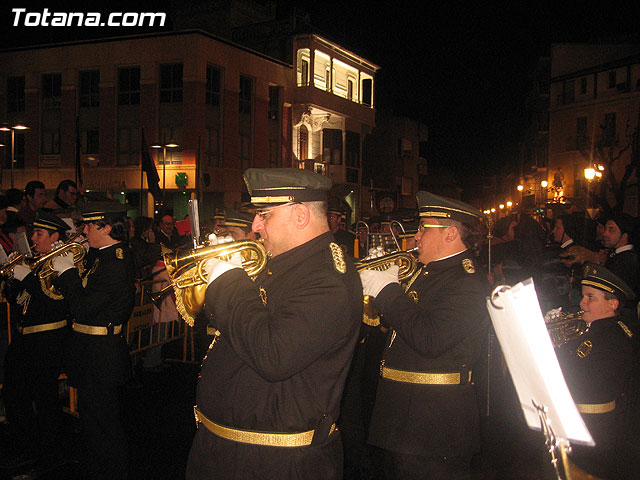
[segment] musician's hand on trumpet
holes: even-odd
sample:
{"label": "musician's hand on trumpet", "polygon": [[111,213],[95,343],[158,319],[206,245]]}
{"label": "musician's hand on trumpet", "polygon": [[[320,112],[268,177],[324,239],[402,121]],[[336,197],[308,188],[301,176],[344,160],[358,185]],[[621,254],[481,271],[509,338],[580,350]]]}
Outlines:
{"label": "musician's hand on trumpet", "polygon": [[359,273],[363,288],[363,294],[368,296],[375,297],[388,285],[394,283],[400,284],[398,276],[399,272],[399,267],[395,264],[383,271],[373,270],[361,270]]}
{"label": "musician's hand on trumpet", "polygon": [[207,275],[207,286],[213,282],[217,278],[226,272],[235,268],[242,268],[242,257],[240,252],[236,252],[230,256],[230,257],[227,261],[214,258],[207,260],[204,266],[204,270]]}
{"label": "musician's hand on trumpet", "polygon": [[30,273],[31,273],[31,267],[30,269],[27,265],[20,263],[13,267],[13,276],[16,280],[21,281]]}
{"label": "musician's hand on trumpet", "polygon": [[67,270],[74,268],[75,264],[74,263],[74,256],[70,252],[66,254],[57,256],[52,259],[52,269],[59,273],[57,275],[61,274]]}

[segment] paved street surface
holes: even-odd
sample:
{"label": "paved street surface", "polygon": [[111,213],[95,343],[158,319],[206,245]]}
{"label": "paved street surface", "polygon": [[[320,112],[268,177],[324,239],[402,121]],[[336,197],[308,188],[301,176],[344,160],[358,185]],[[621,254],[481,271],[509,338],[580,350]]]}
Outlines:
{"label": "paved street surface", "polygon": [[[126,409],[124,418],[129,440],[130,454],[130,479],[178,480],[183,478],[188,454],[195,428],[192,410],[194,403],[199,364],[187,364],[180,362],[166,362],[163,370],[150,373],[138,373],[137,378],[125,390]],[[503,389],[495,386],[491,402],[493,414],[483,418],[483,451],[474,460],[473,480],[538,480],[555,478],[544,445],[542,434],[526,429],[506,385]],[[17,476],[18,471],[0,470],[0,478],[12,478],[67,479],[71,480],[83,478],[79,462],[82,454],[76,418],[66,416],[66,431],[69,444],[69,462],[50,471],[26,477]],[[375,480],[378,470],[369,452],[355,449],[356,463],[351,465],[345,478]],[[624,468],[628,472],[639,472],[640,453],[639,441],[626,439],[625,443],[627,455]],[[0,451],[4,451],[8,441],[5,425],[0,425]],[[352,438],[344,438],[345,445],[362,435],[356,428],[347,428]],[[630,473],[625,478],[639,478]],[[637,418],[631,418],[636,425],[640,423]],[[173,352],[177,358],[181,352]]]}

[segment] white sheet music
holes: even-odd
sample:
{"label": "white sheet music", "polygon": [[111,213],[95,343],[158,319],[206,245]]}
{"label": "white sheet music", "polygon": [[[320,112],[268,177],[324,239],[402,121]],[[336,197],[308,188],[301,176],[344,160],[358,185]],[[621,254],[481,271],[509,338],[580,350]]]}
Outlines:
{"label": "white sheet music", "polygon": [[503,353],[519,398],[520,404],[529,428],[540,430],[540,420],[532,401],[547,408],[547,415],[557,438],[587,445],[595,444],[579,413],[566,384],[545,325],[532,279],[528,279],[508,289],[498,292],[493,299],[493,303],[488,299],[487,306]]}

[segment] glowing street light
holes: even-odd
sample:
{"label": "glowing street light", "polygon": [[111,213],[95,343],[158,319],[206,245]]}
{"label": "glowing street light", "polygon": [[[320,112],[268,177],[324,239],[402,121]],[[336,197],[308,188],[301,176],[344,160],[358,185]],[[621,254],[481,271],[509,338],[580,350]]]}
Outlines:
{"label": "glowing street light", "polygon": [[29,127],[19,121],[17,124],[11,125],[4,123],[0,126],[0,131],[7,132],[11,132],[11,174],[10,178],[11,188],[15,187],[14,186],[14,174],[15,152],[15,130],[21,131],[30,129]]}
{"label": "glowing street light", "polygon": [[504,209],[505,207],[505,205],[504,204],[500,204],[499,207],[499,209]]}
{"label": "glowing street light", "polygon": [[163,161],[163,176],[162,197],[162,202],[165,206],[165,196],[166,174],[166,156],[167,148],[176,148],[180,146],[172,141],[170,141],[160,145],[160,141],[150,145],[153,148],[158,149],[162,149],[163,157],[162,155]]}
{"label": "glowing street light", "polygon": [[596,170],[592,167],[589,167],[584,169],[584,175],[585,179],[589,180],[593,180],[595,178],[596,174]]}
{"label": "glowing street light", "polygon": [[548,181],[546,180],[542,180],[541,183],[541,187],[543,188],[547,188],[548,184]]}
{"label": "glowing street light", "polygon": [[525,187],[521,184],[517,186],[517,190],[521,192],[522,192],[524,188]]}
{"label": "glowing street light", "polygon": [[511,201],[507,201],[506,205],[509,209],[510,208],[512,207],[512,203]]}

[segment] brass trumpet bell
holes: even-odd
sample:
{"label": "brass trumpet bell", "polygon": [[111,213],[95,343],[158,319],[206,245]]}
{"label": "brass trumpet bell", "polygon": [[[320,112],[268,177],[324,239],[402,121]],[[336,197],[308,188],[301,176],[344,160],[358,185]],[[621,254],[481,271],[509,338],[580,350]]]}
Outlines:
{"label": "brass trumpet bell", "polygon": [[407,251],[397,251],[377,258],[361,260],[355,263],[356,268],[358,272],[364,270],[375,270],[382,271],[387,269],[393,265],[398,265],[399,269],[399,281],[403,282],[411,278],[418,269],[418,263],[412,252],[417,249],[412,249]]}
{"label": "brass trumpet bell", "polygon": [[179,249],[174,252],[164,251],[164,261],[172,284],[159,292],[150,294],[151,299],[158,308],[162,298],[172,291],[176,292],[176,307],[185,321],[192,327],[196,316],[204,306],[207,283],[207,276],[204,268],[207,261],[211,258],[217,258],[223,260],[229,260],[231,256],[239,253],[242,258],[242,269],[253,279],[265,268],[267,261],[267,252],[261,243],[249,240],[232,242],[209,246],[202,246],[192,249]]}

